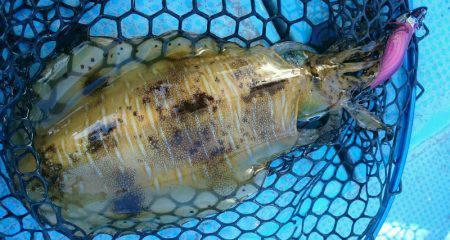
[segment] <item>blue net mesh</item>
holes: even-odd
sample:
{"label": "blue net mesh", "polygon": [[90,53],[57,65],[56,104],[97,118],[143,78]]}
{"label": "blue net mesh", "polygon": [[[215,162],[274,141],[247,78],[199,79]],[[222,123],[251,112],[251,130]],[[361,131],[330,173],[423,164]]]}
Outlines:
{"label": "blue net mesh", "polygon": [[[214,210],[203,219],[192,219],[181,225],[154,226],[148,223],[123,220],[111,221],[108,225],[90,232],[64,219],[61,215],[61,209],[47,198],[47,181],[40,170],[41,160],[32,143],[34,133],[30,118],[30,87],[48,63],[62,52],[67,52],[91,36],[109,36],[125,42],[137,37],[148,38],[173,30],[178,30],[181,36],[185,31],[233,42],[249,47],[255,44],[271,45],[284,40],[292,40],[310,45],[322,51],[338,39],[347,38],[362,42],[379,37],[388,21],[408,10],[408,2],[392,0],[346,0],[242,0],[191,0],[120,0],[100,1],[72,0],[55,1],[51,0],[4,0],[0,6],[0,76],[0,141],[0,238],[12,239],[161,239],[370,239],[374,237],[393,196],[401,190],[399,180],[404,162],[411,124],[411,113],[416,95],[417,37],[411,44],[402,69],[395,74],[390,82],[374,90],[373,98],[366,102],[366,106],[378,115],[393,129],[392,133],[366,131],[357,127],[354,120],[345,115],[339,134],[339,144],[317,145],[298,148],[272,161],[268,167],[270,174],[265,178],[259,191],[237,205],[225,211]],[[32,156],[37,164],[35,172],[20,172],[19,162]],[[43,189],[39,200],[29,194],[30,183]],[[14,141],[18,135],[27,137],[26,143]],[[167,202],[176,201],[168,197]]]}

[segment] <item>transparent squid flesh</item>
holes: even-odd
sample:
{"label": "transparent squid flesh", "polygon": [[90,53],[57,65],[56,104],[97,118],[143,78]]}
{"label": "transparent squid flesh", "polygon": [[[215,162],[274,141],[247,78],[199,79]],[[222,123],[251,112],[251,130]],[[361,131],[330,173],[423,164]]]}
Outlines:
{"label": "transparent squid flesh", "polygon": [[[207,38],[200,40],[194,47],[186,38],[176,38],[167,43],[167,53],[161,58],[162,42],[156,39],[148,39],[134,45],[99,39],[84,43],[69,55],[63,55],[45,71],[35,88],[41,98],[36,104],[46,117],[36,124],[35,146],[42,158],[41,171],[49,182],[49,194],[54,203],[60,206],[65,219],[87,229],[93,229],[117,219],[129,219],[140,222],[151,221],[157,224],[173,223],[191,217],[203,217],[216,211],[226,209],[256,192],[266,175],[265,165],[268,161],[291,149],[299,137],[296,128],[300,86],[305,86],[304,77],[299,70],[282,59],[273,49],[257,46],[246,50],[230,43],[220,47],[214,40]],[[105,54],[99,45],[109,49]]]}

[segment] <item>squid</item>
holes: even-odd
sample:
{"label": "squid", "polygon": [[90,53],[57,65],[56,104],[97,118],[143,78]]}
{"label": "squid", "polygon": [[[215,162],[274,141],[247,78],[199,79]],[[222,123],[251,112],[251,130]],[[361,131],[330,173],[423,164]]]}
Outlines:
{"label": "squid", "polygon": [[[369,86],[373,81],[379,61],[373,54],[381,49],[379,42],[338,51],[333,48],[322,54],[307,46],[294,42],[282,42],[270,47],[258,45],[247,49],[233,43],[224,43],[212,38],[188,34],[169,33],[163,36],[144,39],[135,39],[125,42],[104,38],[92,38],[76,48],[69,54],[63,54],[48,66],[33,88],[38,98],[34,106],[36,114],[34,145],[41,158],[41,173],[48,180],[48,197],[60,207],[62,216],[67,220],[90,231],[117,221],[147,222],[157,226],[182,222],[192,218],[201,218],[228,209],[256,193],[267,175],[267,163],[296,147],[313,143],[324,129],[313,131],[302,131],[297,128],[298,121],[308,121],[324,114],[348,111],[361,127],[375,131],[385,129],[385,125],[376,115],[351,100],[353,91]],[[330,129],[337,128],[341,115],[336,113],[324,128]]]}

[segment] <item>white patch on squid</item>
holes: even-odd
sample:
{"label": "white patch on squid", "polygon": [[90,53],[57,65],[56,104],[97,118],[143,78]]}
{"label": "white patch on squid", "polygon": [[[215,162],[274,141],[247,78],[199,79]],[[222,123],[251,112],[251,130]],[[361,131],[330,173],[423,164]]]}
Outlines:
{"label": "white patch on squid", "polygon": [[149,104],[147,104],[145,105],[147,113],[151,126],[154,130],[155,131],[157,131],[154,119],[153,113],[151,109],[150,108]]}
{"label": "white patch on squid", "polygon": [[[65,146],[64,140],[61,140],[61,146],[62,150],[68,161],[69,166],[73,166],[73,163],[71,159],[67,153]],[[75,140],[75,146],[78,146],[77,142]]]}
{"label": "white patch on squid", "polygon": [[212,111],[212,107],[210,106],[208,106],[208,110],[210,117],[209,126],[213,136],[213,138],[218,145],[219,143],[219,142],[216,136],[215,129],[212,123],[212,122],[216,120],[215,119]]}
{"label": "white patch on squid", "polygon": [[131,140],[129,131],[128,130],[128,126],[127,128],[128,123],[125,109],[124,107],[122,110],[123,125],[124,130],[125,134],[125,136],[128,142],[132,152],[135,153],[135,150],[134,145]]}
{"label": "white patch on squid", "polygon": [[61,153],[60,152],[59,148],[56,148],[58,159],[61,165],[64,166],[64,165]]}
{"label": "white patch on squid", "polygon": [[230,94],[225,94],[230,103],[229,105],[230,111],[235,118],[233,122],[234,122],[235,126],[237,129],[238,136],[240,136],[242,135],[240,122],[241,114],[241,109],[239,97],[239,94],[235,88],[234,85],[229,78],[228,78],[226,73],[222,73],[225,82],[232,92],[237,96],[234,100],[234,103],[235,101],[237,107],[237,111],[236,112],[232,111],[234,110],[232,107],[232,101],[229,95]]}
{"label": "white patch on squid", "polygon": [[183,182],[183,178],[181,173],[178,167],[176,167],[175,169],[177,176],[179,185],[180,183],[180,186]]}
{"label": "white patch on squid", "polygon": [[[139,136],[139,131],[138,133],[137,125],[136,121],[134,117],[131,118],[131,123],[133,128],[136,140],[136,141],[141,152],[141,153],[144,157],[148,155],[147,154],[145,150],[144,146]],[[137,106],[139,105],[138,99],[136,97],[136,102]],[[137,107],[138,111],[139,111],[139,108]]]}
{"label": "white patch on squid", "polygon": [[248,140],[246,136],[241,136],[243,137],[246,151],[249,157],[249,161],[253,163],[256,163],[253,153],[250,148],[250,146]]}
{"label": "white patch on squid", "polygon": [[129,101],[129,97],[127,93],[125,93],[125,98],[124,96],[125,103],[128,107],[129,103],[130,105]]}
{"label": "white patch on squid", "polygon": [[[213,96],[218,96],[218,94],[211,85],[211,84],[208,83],[208,78],[204,77],[202,79],[205,85],[209,87],[208,88]],[[209,66],[207,66],[205,67],[208,73],[208,75],[211,77],[209,78],[211,81],[215,81],[215,76],[212,72]]]}
{"label": "white patch on squid", "polygon": [[155,187],[155,189],[158,193],[160,190],[160,185],[157,177],[156,174],[153,178],[154,183]]}
{"label": "white patch on squid", "polygon": [[152,177],[152,173],[151,168],[145,160],[144,162],[144,166],[146,173],[150,179]]}
{"label": "white patch on squid", "polygon": [[227,154],[224,153],[224,157],[227,165],[232,172],[234,171],[234,168]]}
{"label": "white patch on squid", "polygon": [[[233,93],[236,97],[237,99],[240,96],[238,91],[234,85],[234,83],[228,77],[226,72],[222,72],[223,78],[225,81],[225,82],[229,88]],[[238,115],[241,116],[241,109],[240,102],[238,99],[236,102]],[[226,63],[225,65],[227,66]],[[229,69],[229,66],[228,67]]]}
{"label": "white patch on squid", "polygon": [[[139,99],[137,97],[136,99],[136,107],[138,112],[141,113],[141,107],[139,103]],[[144,128],[142,127],[140,128],[141,132],[141,135],[144,136],[145,136]]]}

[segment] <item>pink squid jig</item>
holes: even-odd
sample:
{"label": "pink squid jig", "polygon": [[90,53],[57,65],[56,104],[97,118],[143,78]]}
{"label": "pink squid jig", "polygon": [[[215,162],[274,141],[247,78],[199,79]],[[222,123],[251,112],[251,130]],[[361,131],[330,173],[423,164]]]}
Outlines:
{"label": "pink squid jig", "polygon": [[427,11],[427,7],[420,7],[410,12],[399,16],[396,21],[392,23],[398,26],[389,37],[380,63],[379,71],[373,82],[369,85],[372,89],[386,81],[388,79],[401,67],[405,53],[413,36],[414,32],[422,26],[422,22],[425,16]]}

